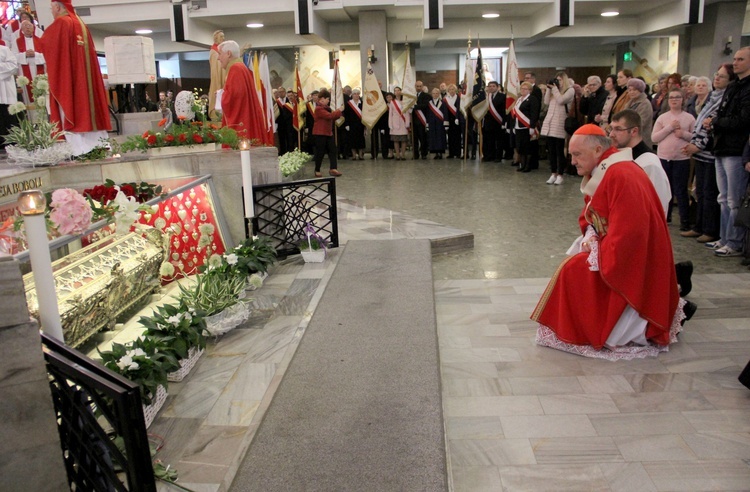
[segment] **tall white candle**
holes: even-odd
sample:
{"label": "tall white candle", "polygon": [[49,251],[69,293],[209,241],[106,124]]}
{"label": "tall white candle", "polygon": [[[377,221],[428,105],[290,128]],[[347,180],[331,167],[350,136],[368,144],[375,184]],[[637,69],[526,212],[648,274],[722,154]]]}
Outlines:
{"label": "tall white candle", "polygon": [[250,218],[254,217],[254,207],[252,195],[252,175],[249,145],[241,145],[241,164],[243,188],[244,208],[245,218]]}
{"label": "tall white candle", "polygon": [[25,231],[28,243],[33,275],[37,297],[40,320],[42,330],[49,335],[64,343],[63,333],[59,311],[56,291],[47,236],[45,216],[41,214],[24,215]]}

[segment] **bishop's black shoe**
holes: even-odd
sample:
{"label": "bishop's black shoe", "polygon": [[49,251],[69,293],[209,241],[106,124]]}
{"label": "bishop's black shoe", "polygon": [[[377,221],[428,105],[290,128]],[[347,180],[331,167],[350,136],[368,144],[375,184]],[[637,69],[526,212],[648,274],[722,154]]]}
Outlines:
{"label": "bishop's black shoe", "polygon": [[691,261],[683,261],[675,264],[675,270],[680,292],[680,296],[684,297],[688,295],[692,289],[692,283],[691,278],[693,271],[693,265]]}
{"label": "bishop's black shoe", "polygon": [[683,310],[685,317],[681,322],[681,324],[683,327],[685,322],[690,320],[693,316],[697,310],[698,306],[694,303],[690,301],[686,301],[685,307],[684,305]]}

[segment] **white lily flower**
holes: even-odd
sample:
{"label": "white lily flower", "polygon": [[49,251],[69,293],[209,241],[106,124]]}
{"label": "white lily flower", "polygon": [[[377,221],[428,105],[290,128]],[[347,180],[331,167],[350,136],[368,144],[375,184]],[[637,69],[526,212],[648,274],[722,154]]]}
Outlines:
{"label": "white lily flower", "polygon": [[135,197],[127,197],[122,191],[118,191],[117,195],[113,201],[117,208],[114,215],[115,216],[116,232],[118,234],[127,234],[129,231],[131,226],[138,219],[140,215],[138,210],[141,205],[136,201]]}
{"label": "white lily flower", "polygon": [[167,318],[167,322],[171,323],[172,325],[176,326],[180,324],[181,318],[179,315],[174,315],[176,316],[169,316],[171,317]]}
{"label": "white lily flower", "polygon": [[126,354],[117,362],[117,366],[122,370],[125,370],[126,366],[128,369],[133,363],[132,357]]}
{"label": "white lily flower", "polygon": [[238,260],[238,256],[236,254],[232,253],[230,254],[225,256],[226,260],[229,265],[233,265],[237,264]]}

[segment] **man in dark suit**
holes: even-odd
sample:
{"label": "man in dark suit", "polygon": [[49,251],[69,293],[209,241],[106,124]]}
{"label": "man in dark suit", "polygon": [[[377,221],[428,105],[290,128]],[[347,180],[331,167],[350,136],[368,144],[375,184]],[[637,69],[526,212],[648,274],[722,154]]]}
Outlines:
{"label": "man in dark suit", "polygon": [[415,87],[417,95],[412,122],[414,137],[413,159],[421,158],[426,159],[429,151],[427,139],[426,122],[426,113],[430,99],[430,95],[426,92],[426,88],[423,85],[422,81],[416,81]]}
{"label": "man in dark suit", "polygon": [[487,84],[486,89],[488,105],[488,110],[483,120],[483,153],[485,162],[501,162],[503,155],[503,151],[502,144],[504,131],[506,96],[498,90],[499,88],[497,81],[492,81]]}
{"label": "man in dark suit", "polygon": [[[535,170],[539,168],[539,139],[533,139],[530,143],[530,151],[528,163],[526,168],[530,170]],[[538,98],[540,109],[542,104],[543,96],[541,89],[537,86],[535,74],[534,72],[526,72],[524,75],[524,82],[529,82],[532,86],[530,96]]]}
{"label": "man in dark suit", "polygon": [[595,116],[601,114],[608,95],[602,84],[600,77],[595,75],[588,77],[587,84],[583,89],[583,93],[580,102],[579,111],[587,117],[587,123],[596,123]]}
{"label": "man in dark suit", "polygon": [[283,155],[288,152],[294,150],[297,143],[296,132],[293,126],[293,114],[295,110],[293,98],[296,98],[291,88],[287,90],[280,86],[277,93],[278,97],[276,101],[279,111],[279,115],[276,119],[279,144],[279,155]]}

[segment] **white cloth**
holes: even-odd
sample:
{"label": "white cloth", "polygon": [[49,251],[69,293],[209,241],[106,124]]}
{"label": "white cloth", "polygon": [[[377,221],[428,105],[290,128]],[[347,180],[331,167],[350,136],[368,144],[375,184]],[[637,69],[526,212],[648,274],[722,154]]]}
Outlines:
{"label": "white cloth", "polygon": [[642,154],[634,161],[646,172],[656,191],[662,205],[666,217],[669,204],[672,198],[672,194],[669,180],[664,170],[660,160],[656,154],[649,152]]}
{"label": "white cloth", "polygon": [[18,66],[16,58],[7,46],[0,46],[0,104],[9,105],[17,102],[17,98],[16,85],[14,80],[14,76],[17,72]]}

